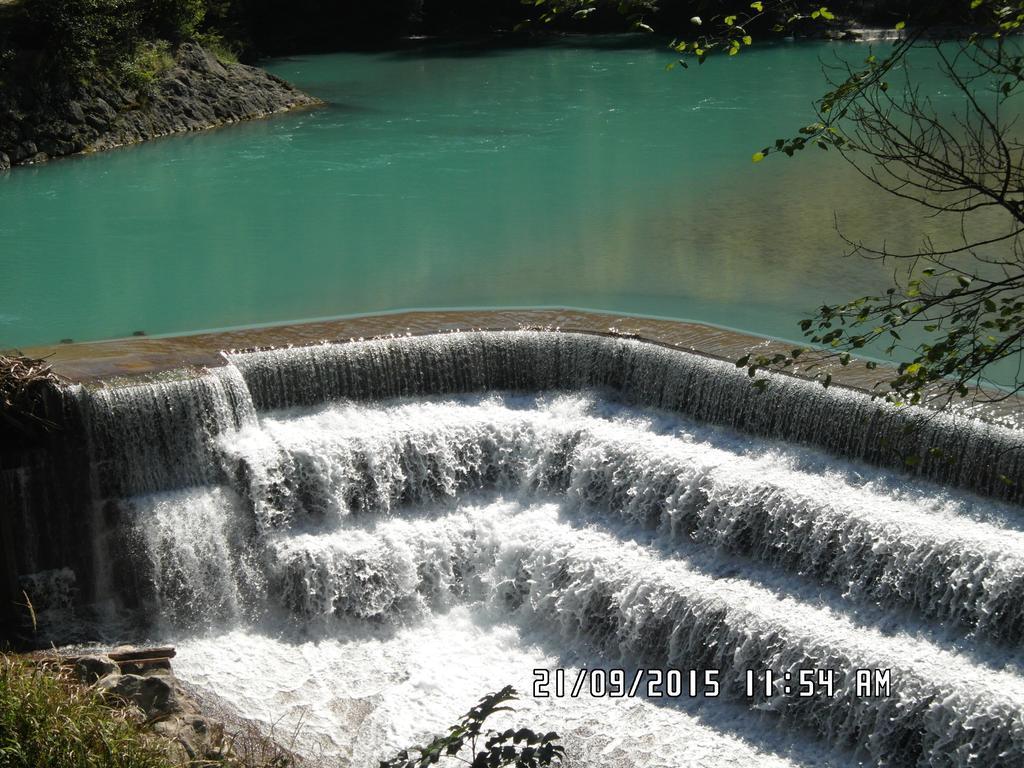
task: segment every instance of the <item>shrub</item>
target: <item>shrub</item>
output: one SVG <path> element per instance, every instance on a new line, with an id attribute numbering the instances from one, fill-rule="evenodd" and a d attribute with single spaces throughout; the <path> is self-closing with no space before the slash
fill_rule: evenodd
<path id="1" fill-rule="evenodd" d="M 137 7 L 141 22 L 141 33 L 144 37 L 163 39 L 175 43 L 194 38 L 199 31 L 206 14 L 207 0 L 131 0 L 131 4 Z"/>
<path id="2" fill-rule="evenodd" d="M 147 89 L 160 73 L 174 66 L 175 60 L 171 52 L 169 43 L 163 39 L 155 42 L 143 42 L 136 49 L 133 56 L 124 62 L 123 69 L 124 79 L 127 84 L 138 89 Z"/>
<path id="3" fill-rule="evenodd" d="M 52 65 L 63 72 L 81 75 L 97 67 L 106 70 L 131 69 L 130 65 L 139 54 L 139 46 L 165 41 L 173 45 L 186 40 L 194 39 L 199 32 L 206 14 L 206 0 L 26 0 L 24 8 L 32 28 L 32 35 L 49 56 Z M 149 52 L 143 51 L 144 58 Z"/>
<path id="4" fill-rule="evenodd" d="M 99 63 L 110 64 L 120 59 L 133 49 L 141 20 L 138 7 L 130 0 L 27 0 L 25 8 L 34 28 L 35 36 L 54 57 L 52 64 L 77 72 Z"/>
<path id="5" fill-rule="evenodd" d="M 517 692 L 509 685 L 501 690 L 486 696 L 443 735 L 435 738 L 427 745 L 402 751 L 390 759 L 379 763 L 380 768 L 424 768 L 436 764 L 461 764 L 476 768 L 550 768 L 561 765 L 564 751 L 556 732 L 543 734 L 524 728 L 501 731 L 484 730 L 485 721 L 494 713 L 513 710 L 506 703 L 517 698 Z"/>

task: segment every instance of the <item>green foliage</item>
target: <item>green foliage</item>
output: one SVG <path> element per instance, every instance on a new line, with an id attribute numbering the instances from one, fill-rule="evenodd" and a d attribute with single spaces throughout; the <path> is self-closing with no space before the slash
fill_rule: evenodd
<path id="1" fill-rule="evenodd" d="M 797 138 L 780 139 L 754 156 L 755 162 L 774 151 L 791 156 L 813 143 L 824 149 L 835 148 L 867 178 L 887 193 L 916 202 L 936 215 L 955 216 L 961 219 L 962 242 L 941 249 L 926 242 L 920 250 L 904 254 L 849 241 L 851 255 L 906 264 L 894 273 L 894 285 L 881 294 L 864 296 L 836 305 L 823 305 L 815 316 L 801 321 L 801 330 L 815 348 L 810 367 L 826 386 L 832 381 L 825 364 L 850 365 L 851 353 L 884 343 L 887 354 L 905 356 L 893 375 L 875 387 L 879 394 L 893 404 L 948 404 L 955 398 L 980 397 L 972 385 L 986 382 L 986 373 L 998 362 L 1024 354 L 1024 261 L 1021 257 L 1024 210 L 1018 201 L 1024 193 L 1024 151 L 1008 103 L 1024 84 L 1024 56 L 1019 45 L 1005 43 L 1005 35 L 1017 32 L 1024 21 L 1024 4 L 971 0 L 976 31 L 949 51 L 927 40 L 929 17 L 918 15 L 913 29 L 884 56 L 869 54 L 861 67 L 846 68 L 818 104 L 819 120 L 801 129 Z M 918 92 L 903 65 L 908 53 L 918 46 L 933 49 L 950 87 L 963 97 L 963 106 L 951 115 L 940 115 Z M 982 236 L 968 236 L 978 211 L 1001 213 L 1005 228 L 993 231 L 989 222 Z M 794 355 L 754 359 L 754 367 L 788 367 L 797 363 Z M 917 328 L 927 336 L 910 351 L 902 346 L 905 331 Z M 1024 388 L 1020 375 L 1007 391 L 984 396 L 999 401 Z M 894 94 L 889 81 L 901 68 L 902 88 Z"/>
<path id="2" fill-rule="evenodd" d="M 24 8 L 29 24 L 29 36 L 43 48 L 47 65 L 58 72 L 81 77 L 98 70 L 116 74 L 122 72 L 132 79 L 145 81 L 147 73 L 152 73 L 162 61 L 164 55 L 158 50 L 161 41 L 173 44 L 193 39 L 199 34 L 206 12 L 206 0 L 25 0 Z"/>
<path id="3" fill-rule="evenodd" d="M 142 42 L 136 48 L 131 58 L 124 61 L 122 68 L 123 78 L 126 84 L 137 89 L 146 90 L 160 74 L 173 66 L 175 61 L 171 51 L 170 44 L 163 39 L 155 42 Z"/>
<path id="4" fill-rule="evenodd" d="M 141 18 L 140 31 L 145 38 L 167 40 L 174 43 L 193 39 L 199 32 L 207 11 L 207 0 L 135 0 L 132 4 L 137 7 Z"/>
<path id="5" fill-rule="evenodd" d="M 29 18 L 34 26 L 35 37 L 45 45 L 50 65 L 78 74 L 98 64 L 110 65 L 120 60 L 133 49 L 140 22 L 137 8 L 125 0 L 27 0 L 25 7 Z"/>
<path id="6" fill-rule="evenodd" d="M 506 703 L 517 698 L 515 690 L 509 685 L 500 691 L 486 696 L 443 736 L 436 737 L 424 747 L 420 747 L 402 751 L 392 759 L 380 762 L 380 768 L 425 768 L 445 760 L 469 765 L 473 768 L 503 768 L 511 765 L 517 768 L 541 768 L 560 764 L 565 750 L 559 743 L 557 733 L 538 734 L 528 728 L 500 732 L 483 730 L 485 721 L 494 713 L 513 710 Z M 468 756 L 461 755 L 468 747 Z"/>
<path id="7" fill-rule="evenodd" d="M 214 54 L 221 63 L 228 64 L 234 64 L 239 62 L 239 52 L 236 44 L 231 43 L 221 34 L 214 32 L 205 32 L 196 35 L 195 40 L 204 48 Z"/>
<path id="8" fill-rule="evenodd" d="M 169 768 L 170 762 L 143 734 L 139 725 L 124 711 L 112 709 L 104 704 L 95 690 L 70 681 L 66 673 L 52 667 L 31 665 L 14 657 L 0 654 L 0 764 L 8 768 Z"/>

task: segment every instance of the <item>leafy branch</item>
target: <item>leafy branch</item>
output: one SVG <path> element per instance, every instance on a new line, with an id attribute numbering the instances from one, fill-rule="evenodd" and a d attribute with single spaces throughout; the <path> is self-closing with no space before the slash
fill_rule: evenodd
<path id="1" fill-rule="evenodd" d="M 468 765 L 472 768 L 542 768 L 560 765 L 564 754 L 564 748 L 558 743 L 559 735 L 553 732 L 539 734 L 527 728 L 509 729 L 502 731 L 484 730 L 485 721 L 498 712 L 514 710 L 505 704 L 519 697 L 513 687 L 506 686 L 499 691 L 486 696 L 443 735 L 436 737 L 425 746 L 403 750 L 389 760 L 379 762 L 380 768 L 423 768 L 447 760 Z M 468 755 L 463 754 L 468 748 Z"/>

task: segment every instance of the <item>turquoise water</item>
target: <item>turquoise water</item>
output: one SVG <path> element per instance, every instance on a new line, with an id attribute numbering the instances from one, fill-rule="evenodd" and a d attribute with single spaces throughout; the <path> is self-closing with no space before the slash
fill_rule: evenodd
<path id="1" fill-rule="evenodd" d="M 665 72 L 668 53 L 604 44 L 473 53 L 448 49 L 379 54 L 337 54 L 273 61 L 268 68 L 328 102 L 324 108 L 20 170 L 0 179 L 0 347 L 119 337 L 135 333 L 164 334 L 399 309 L 560 305 L 698 320 L 784 338 L 799 337 L 796 321 L 819 304 L 886 287 L 892 267 L 844 257 L 832 215 L 853 238 L 885 233 L 891 247 L 911 247 L 941 224 L 879 195 L 831 152 L 751 164 L 750 153 L 811 120 L 810 101 L 824 89 L 817 59 L 835 52 L 865 54 L 867 49 L 829 44 L 771 45 L 697 70 Z"/>

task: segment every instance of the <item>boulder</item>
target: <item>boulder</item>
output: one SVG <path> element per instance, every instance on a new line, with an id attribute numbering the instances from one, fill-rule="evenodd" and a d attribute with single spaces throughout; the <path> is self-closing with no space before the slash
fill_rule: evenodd
<path id="1" fill-rule="evenodd" d="M 172 77 L 161 83 L 161 90 L 169 94 L 185 97 L 189 95 L 189 87 L 180 79 Z"/>
<path id="2" fill-rule="evenodd" d="M 146 675 L 126 674 L 121 676 L 107 678 L 100 682 L 100 686 L 108 695 L 118 697 L 137 706 L 148 719 L 175 713 L 184 710 L 179 692 L 173 684 L 173 679 L 163 675 Z"/>
<path id="3" fill-rule="evenodd" d="M 137 661 L 126 661 L 118 663 L 122 673 L 143 675 L 156 672 L 159 673 L 171 673 L 171 664 L 169 659 L 163 659 Z"/>
<path id="4" fill-rule="evenodd" d="M 20 144 L 12 148 L 9 152 L 12 163 L 19 163 L 32 156 L 38 151 L 36 146 L 31 140 Z"/>
<path id="5" fill-rule="evenodd" d="M 184 762 L 212 760 L 222 759 L 231 755 L 230 740 L 225 738 L 225 730 L 222 723 L 196 715 L 167 717 L 153 725 L 153 732 L 169 740 L 173 746 L 172 752 L 178 752 L 176 756 Z"/>
<path id="6" fill-rule="evenodd" d="M 93 655 L 78 657 L 73 666 L 73 672 L 79 680 L 87 684 L 92 684 L 110 675 L 115 675 L 119 673 L 118 664 L 105 655 Z"/>
<path id="7" fill-rule="evenodd" d="M 181 68 L 195 72 L 201 72 L 215 75 L 226 78 L 229 74 L 225 68 L 213 54 L 194 44 L 184 44 L 178 52 L 178 61 Z"/>
<path id="8" fill-rule="evenodd" d="M 116 118 L 117 113 L 105 99 L 98 97 L 91 102 L 90 106 L 93 113 L 107 125 Z"/>
<path id="9" fill-rule="evenodd" d="M 82 123 L 86 121 L 86 117 L 85 112 L 81 104 L 75 101 L 70 101 L 67 106 L 67 113 L 69 122 Z"/>

